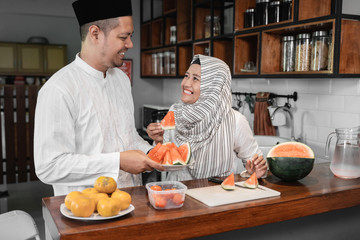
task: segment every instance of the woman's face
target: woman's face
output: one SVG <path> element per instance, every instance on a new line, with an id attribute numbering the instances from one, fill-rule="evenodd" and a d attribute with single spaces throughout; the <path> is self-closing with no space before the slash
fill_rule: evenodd
<path id="1" fill-rule="evenodd" d="M 192 64 L 186 72 L 181 84 L 182 93 L 181 97 L 181 101 L 184 103 L 188 104 L 192 104 L 196 102 L 199 98 L 200 94 L 201 71 L 201 68 L 199 64 Z"/>

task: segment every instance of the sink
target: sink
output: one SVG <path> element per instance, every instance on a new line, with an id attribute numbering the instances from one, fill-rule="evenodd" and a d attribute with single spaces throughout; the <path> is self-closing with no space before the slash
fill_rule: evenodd
<path id="1" fill-rule="evenodd" d="M 266 157 L 267 155 L 267 154 L 272 147 L 279 143 L 291 141 L 290 139 L 277 136 L 270 136 L 260 135 L 256 135 L 254 136 L 259 146 L 259 147 L 263 153 L 263 156 Z"/>

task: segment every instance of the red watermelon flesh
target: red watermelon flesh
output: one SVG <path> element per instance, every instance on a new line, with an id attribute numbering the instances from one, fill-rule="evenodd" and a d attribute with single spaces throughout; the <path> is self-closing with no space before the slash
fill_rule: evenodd
<path id="1" fill-rule="evenodd" d="M 165 155 L 168 150 L 168 147 L 164 145 L 161 145 L 157 152 L 155 154 L 155 158 L 159 159 L 160 160 L 159 163 L 162 161 Z"/>
<path id="2" fill-rule="evenodd" d="M 255 171 L 244 183 L 244 185 L 245 187 L 254 189 L 258 187 L 258 181 Z"/>
<path id="3" fill-rule="evenodd" d="M 171 158 L 170 151 L 167 151 L 162 162 L 163 165 L 173 165 L 172 159 Z"/>
<path id="4" fill-rule="evenodd" d="M 154 161 L 158 162 L 158 164 L 161 160 L 162 159 L 158 159 L 155 155 L 158 150 L 159 150 L 162 145 L 163 144 L 159 143 L 152 149 L 151 149 L 149 153 L 147 154 L 149 158 L 150 158 Z"/>
<path id="5" fill-rule="evenodd" d="M 174 113 L 173 111 L 169 111 L 161 121 L 160 124 L 162 128 L 162 129 L 166 130 L 175 129 L 175 120 Z"/>
<path id="6" fill-rule="evenodd" d="M 222 188 L 226 190 L 234 190 L 235 188 L 234 175 L 232 172 L 221 184 Z"/>

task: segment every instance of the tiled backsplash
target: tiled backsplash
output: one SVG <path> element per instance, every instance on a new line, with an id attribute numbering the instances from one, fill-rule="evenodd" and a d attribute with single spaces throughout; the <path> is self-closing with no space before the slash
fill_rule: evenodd
<path id="1" fill-rule="evenodd" d="M 325 145 L 327 136 L 337 128 L 353 127 L 360 125 L 360 79 L 349 78 L 337 79 L 320 79 L 316 78 L 312 79 L 298 78 L 296 79 L 233 79 L 232 88 L 233 92 L 263 92 L 265 91 L 283 95 L 293 94 L 295 90 L 298 94 L 298 100 L 295 102 L 290 98 L 291 110 L 294 116 L 295 137 L 307 144 L 313 149 L 317 158 L 321 159 L 325 159 L 324 154 Z M 180 100 L 180 80 L 164 80 L 164 102 L 174 102 Z M 287 120 L 287 126 L 278 127 L 278 135 L 284 137 L 290 137 L 290 127 Z M 246 106 L 239 110 L 248 118 L 251 126 L 253 120 L 253 116 L 248 110 L 245 102 L 242 103 Z M 277 103 L 280 107 L 288 100 L 285 98 L 278 98 Z"/>

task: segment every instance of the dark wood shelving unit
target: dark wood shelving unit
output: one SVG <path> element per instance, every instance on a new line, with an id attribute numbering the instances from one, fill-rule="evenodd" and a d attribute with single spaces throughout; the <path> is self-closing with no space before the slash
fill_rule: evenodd
<path id="1" fill-rule="evenodd" d="M 160 0 L 146 0 L 151 2 L 151 20 L 141 21 L 141 77 L 164 77 L 160 75 L 154 75 L 151 71 L 151 53 L 166 51 L 170 48 L 176 53 L 176 72 L 165 77 L 181 78 L 188 67 L 194 54 L 207 54 L 224 60 L 229 66 L 234 78 L 289 78 L 356 77 L 360 77 L 360 43 L 356 33 L 360 31 L 360 15 L 342 14 L 342 0 L 293 0 L 290 20 L 247 28 L 244 27 L 244 13 L 247 8 L 256 7 L 256 0 L 162 0 L 163 16 L 153 17 L 153 2 L 156 1 L 158 5 Z M 332 30 L 332 43 L 329 49 L 333 52 L 332 67 L 327 70 L 318 71 L 286 72 L 281 72 L 281 37 L 289 35 L 296 35 L 302 33 L 312 33 L 319 30 L 328 31 Z M 211 29 L 210 37 L 205 38 L 205 16 L 211 16 L 212 21 L 215 15 L 220 17 L 221 33 L 218 37 L 214 35 Z M 177 29 L 177 40 L 175 44 L 170 44 L 170 28 L 173 24 Z M 224 33 L 226 18 L 231 18 L 233 32 Z M 256 66 L 253 72 L 243 71 L 245 63 L 251 61 Z M 230 8 L 233 15 L 224 12 Z M 141 1 L 142 9 L 145 4 Z"/>

